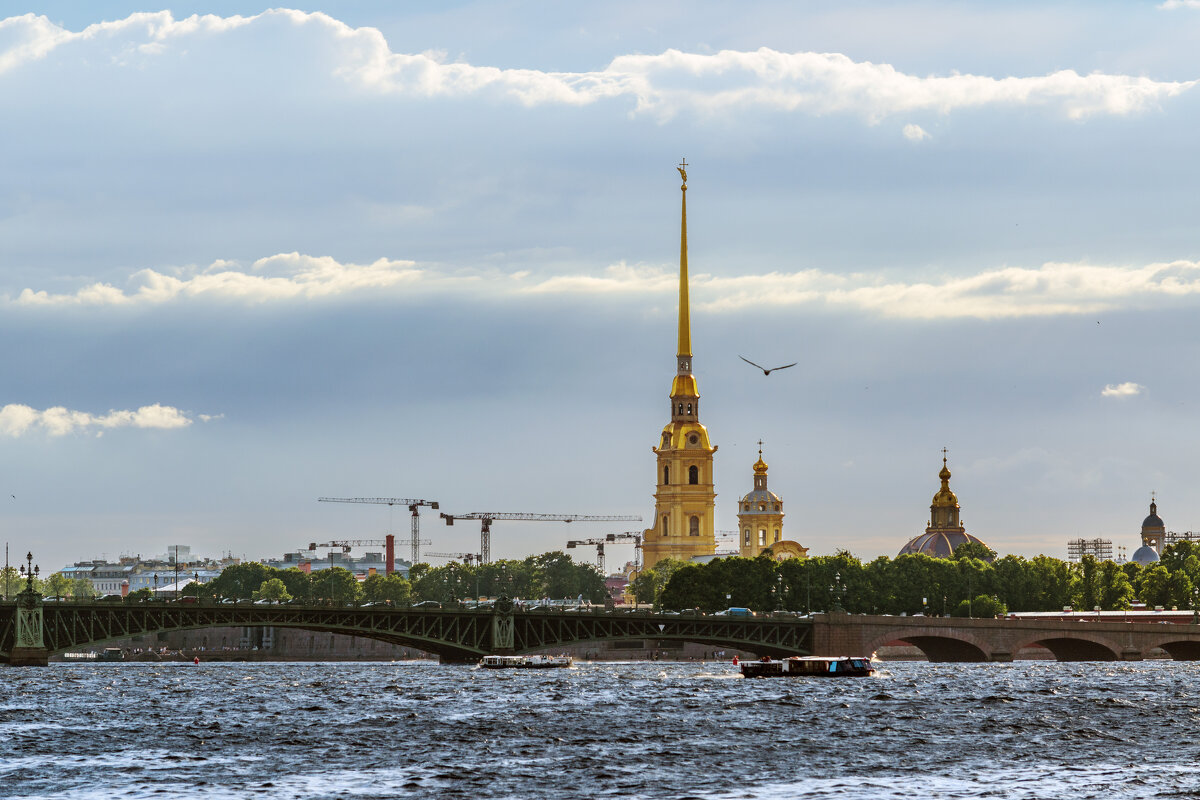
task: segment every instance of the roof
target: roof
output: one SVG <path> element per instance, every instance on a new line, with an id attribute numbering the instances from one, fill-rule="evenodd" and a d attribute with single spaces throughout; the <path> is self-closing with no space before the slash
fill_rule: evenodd
<path id="1" fill-rule="evenodd" d="M 1153 548 L 1147 545 L 1143 545 L 1133 553 L 1131 560 L 1142 565 L 1150 564 L 1159 561 L 1159 555 Z"/>
<path id="2" fill-rule="evenodd" d="M 967 542 L 975 542 L 987 546 L 982 540 L 970 534 L 959 531 L 934 531 L 924 533 L 910 540 L 900 551 L 897 555 L 914 554 L 922 554 L 933 557 L 942 558 L 950 558 L 955 548 Z"/>

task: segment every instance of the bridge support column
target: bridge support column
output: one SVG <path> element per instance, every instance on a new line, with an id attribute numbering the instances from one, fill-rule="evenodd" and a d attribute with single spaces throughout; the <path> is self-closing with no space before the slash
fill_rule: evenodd
<path id="1" fill-rule="evenodd" d="M 1119 659 L 1122 661 L 1140 661 L 1144 659 L 1142 652 L 1137 650 L 1127 649 L 1120 652 Z"/>
<path id="2" fill-rule="evenodd" d="M 17 606 L 15 619 L 16 627 L 16 634 L 13 648 L 9 655 L 8 663 L 13 666 L 47 666 L 49 653 L 44 644 L 43 627 L 43 610 L 42 595 L 34 591 L 31 585 L 16 596 Z"/>
<path id="3" fill-rule="evenodd" d="M 491 640 L 492 646 L 492 654 L 503 655 L 513 654 L 515 645 L 515 627 L 512 612 L 512 603 L 506 597 L 501 597 L 496 601 L 492 618 Z"/>
<path id="4" fill-rule="evenodd" d="M 998 651 L 994 651 L 989 654 L 988 660 L 991 662 L 1000 663 L 1010 663 L 1014 661 L 1014 655 L 1010 652 Z"/>

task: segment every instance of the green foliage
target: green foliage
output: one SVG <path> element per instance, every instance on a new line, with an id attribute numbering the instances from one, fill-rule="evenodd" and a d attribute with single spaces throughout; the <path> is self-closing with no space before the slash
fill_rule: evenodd
<path id="1" fill-rule="evenodd" d="M 1011 555 L 990 562 L 956 550 L 954 559 L 933 558 L 915 553 L 892 558 L 880 557 L 865 565 L 847 552 L 801 560 L 722 558 L 702 564 L 669 564 L 671 576 L 659 593 L 664 608 L 679 609 L 697 607 L 709 612 L 736 605 L 765 612 L 782 606 L 789 611 L 816 612 L 832 609 L 836 598 L 849 613 L 925 614 L 969 614 L 986 617 L 1012 612 L 1058 611 L 1067 606 L 1113 610 L 1127 608 L 1137 595 L 1149 604 L 1190 608 L 1195 587 L 1200 584 L 1200 549 L 1180 549 L 1175 562 L 1180 568 L 1170 572 L 1161 564 L 1145 570 L 1087 558 L 1077 564 L 1042 555 L 1029 559 Z M 651 590 L 655 572 L 668 562 L 661 562 L 652 570 L 646 570 L 632 585 L 637 594 Z"/>
<path id="2" fill-rule="evenodd" d="M 226 567 L 217 578 L 205 585 L 205 593 L 213 597 L 227 599 L 252 599 L 254 593 L 265 581 L 275 577 L 278 570 L 266 565 L 254 562 L 248 562 Z"/>
<path id="3" fill-rule="evenodd" d="M 362 583 L 363 597 L 366 602 L 389 602 L 396 606 L 404 606 L 410 604 L 412 593 L 412 588 L 408 580 L 398 574 L 386 575 L 375 574 L 369 577 Z"/>
<path id="4" fill-rule="evenodd" d="M 72 596 L 75 580 L 61 573 L 55 573 L 47 577 L 44 583 L 46 596 L 63 597 L 68 597 Z"/>
<path id="5" fill-rule="evenodd" d="M 602 603 L 606 595 L 603 576 L 591 565 L 574 563 L 568 554 L 553 551 L 521 560 L 502 560 L 483 565 L 468 565 L 455 562 L 439 567 L 419 563 L 410 569 L 409 580 L 412 598 L 419 601 L 432 600 L 445 603 L 479 597 L 494 598 L 503 595 L 515 598 L 536 599 L 547 597 L 558 599 L 576 599 L 580 596 L 593 603 Z"/>
<path id="6" fill-rule="evenodd" d="M 361 589 L 355 575 L 347 569 L 340 567 L 334 567 L 319 571 L 312 576 L 312 583 L 314 594 L 319 601 L 340 605 L 355 603 L 361 599 Z"/>
<path id="7" fill-rule="evenodd" d="M 954 548 L 952 556 L 952 560 L 960 560 L 966 558 L 978 559 L 990 563 L 996 558 L 997 553 L 981 542 L 967 541 Z"/>
<path id="8" fill-rule="evenodd" d="M 82 599 L 94 598 L 97 593 L 94 584 L 89 580 L 85 578 L 74 578 L 72 582 L 70 593 L 71 597 Z"/>
<path id="9" fill-rule="evenodd" d="M 125 597 L 125 602 L 133 603 L 150 601 L 154 599 L 154 593 L 152 589 L 145 587 L 144 588 L 132 591 Z"/>
<path id="10" fill-rule="evenodd" d="M 253 599 L 258 600 L 269 600 L 279 602 L 285 602 L 292 599 L 282 579 L 275 577 L 264 581 L 260 586 L 253 594 Z"/>
<path id="11" fill-rule="evenodd" d="M 639 603 L 649 603 L 656 604 L 661 593 L 675 573 L 689 564 L 681 560 L 667 558 L 658 562 L 653 569 L 644 569 L 632 580 L 629 589 Z"/>

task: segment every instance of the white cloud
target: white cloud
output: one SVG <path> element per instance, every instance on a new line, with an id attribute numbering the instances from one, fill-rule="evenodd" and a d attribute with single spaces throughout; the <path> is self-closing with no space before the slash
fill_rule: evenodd
<path id="1" fill-rule="evenodd" d="M 1105 386 L 1101 393 L 1102 397 L 1126 397 L 1135 396 L 1141 394 L 1144 389 L 1144 387 L 1134 382 L 1125 382 L 1120 384 L 1110 384 Z"/>
<path id="2" fill-rule="evenodd" d="M 1200 0 L 1167 0 L 1156 7 L 1162 10 L 1173 10 L 1181 8 L 1200 9 Z"/>
<path id="3" fill-rule="evenodd" d="M 810 114 L 851 113 L 875 122 L 889 115 L 919 111 L 945 112 L 991 106 L 1045 106 L 1077 119 L 1092 114 L 1127 114 L 1148 109 L 1195 86 L 1196 81 L 1157 81 L 1141 76 L 1094 73 L 1082 75 L 1070 69 L 1029 77 L 959 74 L 920 76 L 903 73 L 891 65 L 855 60 L 838 53 L 782 52 L 768 48 L 700 54 L 671 49 L 652 55 L 619 55 L 602 69 L 580 72 L 558 72 L 449 62 L 438 53 L 394 53 L 378 28 L 353 28 L 326 14 L 274 9 L 252 17 L 193 16 L 177 21 L 169 12 L 143 13 L 70 32 L 32 13 L 0 21 L 0 76 L 31 62 L 53 58 L 78 59 L 85 69 L 151 69 L 168 54 L 185 54 L 199 69 L 214 50 L 210 41 L 226 37 L 230 47 L 252 47 L 267 37 L 273 52 L 303 52 L 324 76 L 350 89 L 380 94 L 430 98 L 493 94 L 526 105 L 586 105 L 617 98 L 633 100 L 636 110 L 668 117 L 684 109 L 714 114 L 753 107 Z M 295 38 L 296 48 L 280 48 L 280 39 Z M 221 70 L 238 61 L 222 60 Z"/>
<path id="4" fill-rule="evenodd" d="M 61 436 L 73 433 L 94 430 L 101 435 L 104 430 L 125 427 L 163 429 L 175 429 L 189 426 L 193 422 L 185 413 L 174 407 L 157 404 L 142 407 L 135 410 L 111 410 L 106 414 L 98 415 L 57 406 L 40 411 L 24 404 L 9 404 L 0 408 L 0 435 L 18 437 L 35 430 L 40 429 L 52 436 Z"/>
<path id="5" fill-rule="evenodd" d="M 962 318 L 988 319 L 1099 313 L 1111 309 L 1147 307 L 1167 298 L 1186 299 L 1200 294 L 1200 262 L 1182 260 L 1138 266 L 1120 266 L 1050 262 L 1037 267 L 1003 267 L 967 274 L 904 280 L 867 272 L 841 274 L 814 269 L 733 276 L 694 273 L 689 276 L 693 307 L 713 313 L 737 312 L 749 308 L 786 308 L 814 305 L 860 311 L 887 317 L 917 319 Z M 379 259 L 369 265 L 343 264 L 332 258 L 288 253 L 260 259 L 247 272 L 229 261 L 217 261 L 206 270 L 183 271 L 178 277 L 147 269 L 133 274 L 128 291 L 97 283 L 63 295 L 25 288 L 14 301 L 20 305 L 42 307 L 152 305 L 201 299 L 258 303 L 316 299 L 357 292 L 404 288 L 406 294 L 484 295 L 493 298 L 559 295 L 587 298 L 659 296 L 667 300 L 678 290 L 675 266 L 613 264 L 597 275 L 579 274 L 536 275 L 525 269 L 505 273 L 417 267 L 413 261 Z"/>
<path id="6" fill-rule="evenodd" d="M 172 275 L 151 269 L 143 269 L 130 277 L 130 289 L 122 290 L 107 284 L 92 284 L 69 294 L 55 294 L 27 288 L 21 291 L 16 301 L 19 305 L 87 305 L 91 306 L 162 303 L 182 298 L 213 298 L 260 302 L 300 298 L 310 299 L 369 289 L 377 289 L 420 280 L 423 272 L 414 268 L 414 262 L 380 259 L 368 265 L 342 264 L 329 257 L 314 257 L 292 252 L 259 259 L 246 271 L 233 262 L 219 260 L 203 270 L 183 269 Z"/>
<path id="7" fill-rule="evenodd" d="M 930 134 L 920 126 L 915 124 L 906 124 L 903 129 L 903 134 L 908 141 L 919 142 L 931 138 Z"/>

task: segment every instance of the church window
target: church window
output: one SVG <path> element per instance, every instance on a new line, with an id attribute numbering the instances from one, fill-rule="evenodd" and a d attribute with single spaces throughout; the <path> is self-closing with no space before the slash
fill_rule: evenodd
<path id="1" fill-rule="evenodd" d="M 681 402 L 678 406 L 678 414 L 682 415 L 683 414 L 683 410 L 684 406 Z"/>
<path id="2" fill-rule="evenodd" d="M 689 536 L 700 536 L 699 518 L 696 516 L 691 516 L 689 522 Z"/>
<path id="3" fill-rule="evenodd" d="M 663 470 L 663 484 L 670 484 L 669 477 L 669 467 L 664 465 Z"/>
<path id="4" fill-rule="evenodd" d="M 748 548 L 751 544 L 751 531 L 748 527 L 744 531 L 744 545 Z"/>
<path id="5" fill-rule="evenodd" d="M 775 511 L 777 512 L 781 511 L 781 504 L 777 503 L 775 505 Z"/>
<path id="6" fill-rule="evenodd" d="M 758 509 L 760 512 L 765 511 L 765 504 L 760 503 Z"/>
<path id="7" fill-rule="evenodd" d="M 766 530 L 761 528 L 758 532 L 758 544 L 760 547 L 766 545 Z"/>
<path id="8" fill-rule="evenodd" d="M 688 402 L 687 407 L 687 412 L 689 415 L 692 414 L 692 404 Z"/>
<path id="9" fill-rule="evenodd" d="M 697 466 L 694 465 L 689 467 L 689 485 L 698 485 L 699 472 Z"/>
<path id="10" fill-rule="evenodd" d="M 662 518 L 662 535 L 667 537 L 668 533 L 668 522 L 669 516 L 664 514 Z"/>
<path id="11" fill-rule="evenodd" d="M 781 540 L 781 535 L 779 529 L 774 529 L 774 542 L 779 543 Z"/>

